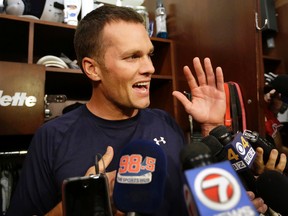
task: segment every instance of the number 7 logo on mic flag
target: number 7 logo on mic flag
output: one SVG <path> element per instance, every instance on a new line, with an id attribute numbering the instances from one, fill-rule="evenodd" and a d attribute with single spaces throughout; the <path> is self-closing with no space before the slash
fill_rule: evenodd
<path id="1" fill-rule="evenodd" d="M 212 216 L 235 215 L 239 215 L 254 216 L 258 215 L 253 205 L 249 199 L 246 193 L 245 189 L 241 183 L 236 173 L 232 167 L 229 161 L 219 163 L 210 165 L 185 171 L 185 176 L 192 195 L 193 200 L 197 207 L 199 215 Z"/>

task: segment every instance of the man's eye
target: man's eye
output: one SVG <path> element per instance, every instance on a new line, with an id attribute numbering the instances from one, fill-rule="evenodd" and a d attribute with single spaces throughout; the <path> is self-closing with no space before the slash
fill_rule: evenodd
<path id="1" fill-rule="evenodd" d="M 134 59 L 140 58 L 139 57 L 139 55 L 131 55 L 133 56 L 129 56 L 124 59 L 128 60 L 131 59 L 129 60 Z"/>
<path id="2" fill-rule="evenodd" d="M 130 57 L 133 59 L 135 59 L 141 57 L 138 55 L 134 55 Z"/>

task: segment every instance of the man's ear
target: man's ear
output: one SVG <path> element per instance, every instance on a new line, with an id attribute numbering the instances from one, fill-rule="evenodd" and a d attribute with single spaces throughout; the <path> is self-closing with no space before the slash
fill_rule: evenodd
<path id="1" fill-rule="evenodd" d="M 82 61 L 82 66 L 84 71 L 88 78 L 94 81 L 96 81 L 100 80 L 99 72 L 100 72 L 99 66 L 97 62 L 93 59 L 88 57 L 84 57 Z"/>

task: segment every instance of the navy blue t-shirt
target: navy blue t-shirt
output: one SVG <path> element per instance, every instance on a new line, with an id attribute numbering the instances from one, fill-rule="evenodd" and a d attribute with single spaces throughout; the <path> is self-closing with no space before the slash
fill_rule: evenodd
<path id="1" fill-rule="evenodd" d="M 123 147 L 132 141 L 138 139 L 142 139 L 152 141 L 161 146 L 167 157 L 167 166 L 168 170 L 163 204 L 156 215 L 162 216 L 169 215 L 186 215 L 186 210 L 183 195 L 183 186 L 181 168 L 179 153 L 185 142 L 184 136 L 180 128 L 176 123 L 166 112 L 156 109 L 145 109 L 140 111 L 135 117 L 125 120 L 119 120 L 115 121 L 105 120 L 95 116 L 84 105 L 72 111 L 46 123 L 36 132 L 30 145 L 17 187 L 13 195 L 7 215 L 44 215 L 52 209 L 60 202 L 62 197 L 61 190 L 63 180 L 71 177 L 84 176 L 89 167 L 93 166 L 95 162 L 95 156 L 98 152 L 102 155 L 105 153 L 107 146 L 112 146 L 114 150 L 114 158 L 107 168 L 106 172 L 116 170 L 118 166 L 120 154 Z"/>

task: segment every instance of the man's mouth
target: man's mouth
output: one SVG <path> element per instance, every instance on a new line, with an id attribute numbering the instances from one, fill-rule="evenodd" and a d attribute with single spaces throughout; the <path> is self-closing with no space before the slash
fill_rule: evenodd
<path id="1" fill-rule="evenodd" d="M 133 85 L 134 90 L 135 88 L 140 90 L 143 91 L 147 91 L 148 90 L 149 82 L 140 82 Z"/>

